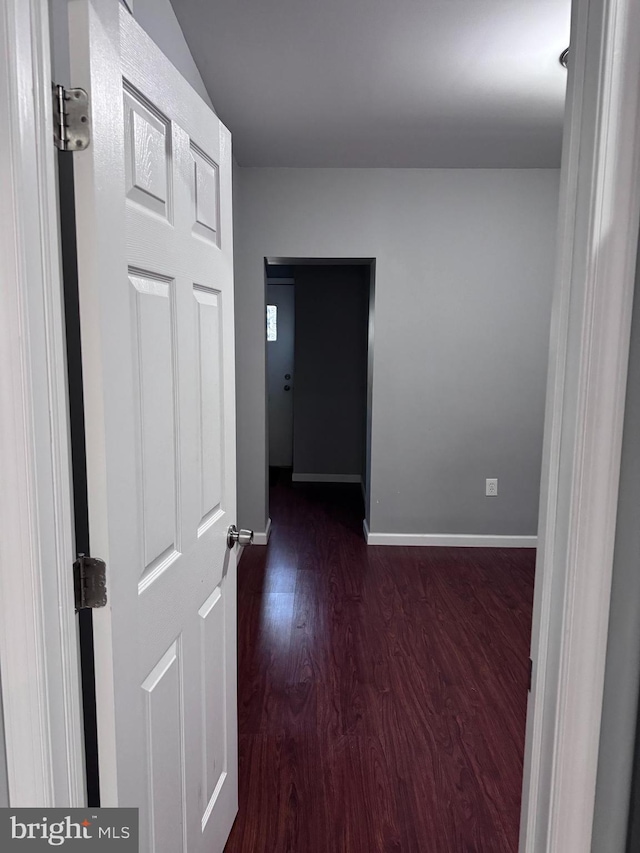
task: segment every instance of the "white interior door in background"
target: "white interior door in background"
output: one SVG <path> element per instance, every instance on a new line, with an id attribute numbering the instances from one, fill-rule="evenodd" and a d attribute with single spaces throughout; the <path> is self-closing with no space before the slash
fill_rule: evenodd
<path id="1" fill-rule="evenodd" d="M 71 79 L 90 94 L 92 145 L 74 159 L 91 551 L 107 561 L 108 607 L 94 612 L 99 757 L 102 806 L 140 806 L 142 850 L 146 853 L 221 853 L 237 810 L 236 627 L 236 554 L 226 548 L 227 527 L 236 521 L 231 170 L 231 141 L 228 131 L 131 17 L 112 0 L 74 0 L 70 5 Z"/>
<path id="2" fill-rule="evenodd" d="M 290 284 L 267 285 L 267 305 L 275 305 L 277 310 L 277 340 L 267 342 L 269 438 L 269 465 L 277 467 L 292 467 L 293 461 L 294 331 L 295 327 L 294 310 L 294 286 Z"/>

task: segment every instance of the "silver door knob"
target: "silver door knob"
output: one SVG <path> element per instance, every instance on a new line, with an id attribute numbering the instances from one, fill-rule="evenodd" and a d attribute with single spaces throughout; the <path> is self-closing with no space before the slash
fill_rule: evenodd
<path id="1" fill-rule="evenodd" d="M 254 536 L 253 530 L 244 529 L 238 530 L 235 525 L 230 525 L 227 534 L 227 542 L 228 548 L 232 549 L 236 543 L 242 546 L 247 546 L 252 543 Z"/>

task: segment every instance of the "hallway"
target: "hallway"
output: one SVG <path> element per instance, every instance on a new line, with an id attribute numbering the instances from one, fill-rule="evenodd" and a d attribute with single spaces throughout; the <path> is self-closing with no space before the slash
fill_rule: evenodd
<path id="1" fill-rule="evenodd" d="M 363 508 L 359 486 L 293 485 L 283 476 L 271 486 L 272 535 L 268 548 L 247 548 L 239 565 L 239 695 L 240 810 L 225 851 L 231 853 L 511 853 L 517 851 L 535 551 L 516 549 L 366 547 L 362 533 Z"/>

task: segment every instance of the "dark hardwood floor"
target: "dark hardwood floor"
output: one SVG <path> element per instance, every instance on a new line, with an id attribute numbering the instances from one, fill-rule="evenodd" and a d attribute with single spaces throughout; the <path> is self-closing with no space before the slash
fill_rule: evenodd
<path id="1" fill-rule="evenodd" d="M 246 549 L 239 567 L 239 696 L 240 810 L 225 850 L 230 853 L 511 853 L 517 851 L 535 551 L 514 549 L 366 547 L 362 533 L 362 503 L 358 486 L 292 486 L 283 477 L 271 490 L 272 537 L 269 546 Z"/>

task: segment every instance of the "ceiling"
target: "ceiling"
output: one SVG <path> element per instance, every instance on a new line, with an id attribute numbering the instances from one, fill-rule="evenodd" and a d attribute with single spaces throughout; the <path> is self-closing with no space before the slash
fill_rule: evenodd
<path id="1" fill-rule="evenodd" d="M 233 134 L 235 155 L 240 165 L 302 167 L 539 168 L 559 166 L 566 73 L 557 59 L 569 41 L 570 0 L 289 0 L 172 0 L 174 9 L 217 112 Z"/>

